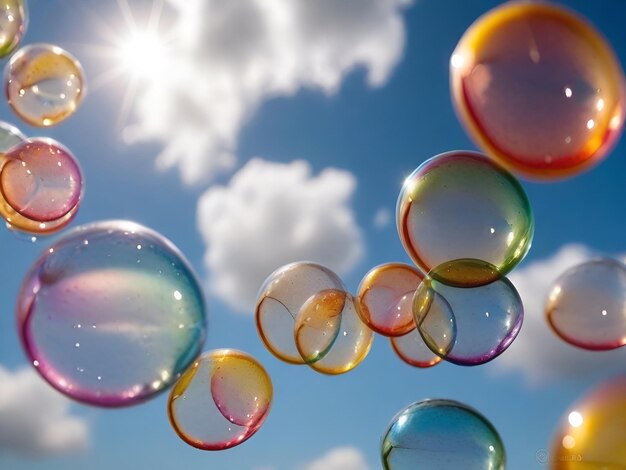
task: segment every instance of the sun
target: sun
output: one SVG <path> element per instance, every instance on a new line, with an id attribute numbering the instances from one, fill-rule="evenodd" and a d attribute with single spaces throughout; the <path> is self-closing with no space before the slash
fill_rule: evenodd
<path id="1" fill-rule="evenodd" d="M 157 33 L 150 31 L 133 31 L 118 51 L 120 64 L 131 77 L 140 80 L 158 80 L 166 70 L 164 66 L 165 58 L 167 54 L 166 45 L 162 43 Z"/>

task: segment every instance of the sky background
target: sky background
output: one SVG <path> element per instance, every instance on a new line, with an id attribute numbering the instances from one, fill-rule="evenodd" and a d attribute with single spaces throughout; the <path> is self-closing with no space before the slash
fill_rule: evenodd
<path id="1" fill-rule="evenodd" d="M 617 256 L 625 252 L 626 144 L 622 141 L 601 165 L 571 180 L 548 184 L 523 181 L 535 212 L 536 228 L 533 246 L 525 261 L 510 276 L 525 302 L 526 319 L 518 339 L 499 359 L 479 367 L 465 368 L 445 363 L 428 370 L 413 369 L 396 358 L 385 338 L 376 337 L 370 354 L 356 370 L 339 377 L 322 376 L 307 368 L 282 364 L 265 350 L 255 330 L 251 304 L 264 277 L 286 262 L 309 258 L 338 270 L 353 293 L 369 268 L 388 261 L 408 261 L 394 227 L 395 202 L 404 177 L 426 159 L 447 150 L 475 148 L 454 115 L 449 95 L 448 60 L 458 40 L 475 18 L 500 2 L 452 0 L 321 0 L 314 2 L 286 0 L 166 0 L 158 32 L 169 44 L 158 60 L 148 60 L 149 73 L 134 74 L 120 66 L 119 47 L 127 47 L 131 30 L 148 28 L 152 1 L 130 1 L 136 24 L 132 29 L 124 19 L 125 5 L 111 0 L 31 0 L 30 23 L 23 44 L 50 42 L 66 48 L 82 62 L 88 78 L 88 95 L 74 116 L 55 128 L 40 130 L 21 123 L 6 104 L 0 104 L 0 119 L 16 124 L 29 136 L 48 135 L 69 146 L 81 163 L 86 182 L 85 198 L 73 225 L 104 219 L 130 219 L 153 228 L 172 240 L 187 256 L 206 288 L 209 328 L 205 349 L 228 347 L 246 350 L 262 362 L 274 380 L 274 404 L 266 423 L 252 439 L 237 448 L 217 453 L 200 452 L 184 444 L 170 427 L 166 414 L 166 394 L 129 409 L 103 410 L 69 402 L 38 378 L 27 363 L 16 334 L 14 315 L 16 293 L 29 266 L 51 241 L 45 239 L 32 243 L 3 230 L 0 241 L 0 469 L 216 468 L 223 470 L 359 470 L 380 468 L 379 441 L 394 414 L 411 403 L 426 398 L 453 398 L 478 409 L 496 426 L 505 444 L 509 469 L 543 468 L 536 454 L 547 448 L 558 421 L 573 402 L 604 379 L 626 371 L 626 352 L 590 353 L 568 347 L 550 333 L 540 310 L 550 282 L 568 267 L 597 254 Z M 622 62 L 626 61 L 624 23 L 626 4 L 620 0 L 562 2 L 584 14 L 613 44 Z"/>

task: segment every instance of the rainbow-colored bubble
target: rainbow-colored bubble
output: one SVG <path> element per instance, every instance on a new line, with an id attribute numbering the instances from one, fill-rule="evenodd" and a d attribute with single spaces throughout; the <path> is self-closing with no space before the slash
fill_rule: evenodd
<path id="1" fill-rule="evenodd" d="M 2 0 L 0 3 L 0 58 L 4 58 L 14 51 L 18 46 L 26 30 L 28 21 L 28 15 L 25 0 Z"/>
<path id="2" fill-rule="evenodd" d="M 567 411 L 553 438 L 550 456 L 550 466 L 552 470 L 614 469 L 616 470 L 626 468 L 626 446 L 624 442 L 624 429 L 626 429 L 626 377 L 621 377 L 602 384 Z"/>
<path id="3" fill-rule="evenodd" d="M 0 155 L 0 214 L 12 228 L 35 234 L 43 234 L 55 232 L 68 224 L 76 214 L 81 201 L 83 190 L 83 177 L 76 158 L 65 146 L 51 139 L 43 138 L 31 138 L 12 146 L 6 153 Z"/>
<path id="4" fill-rule="evenodd" d="M 397 228 L 404 248 L 419 269 L 442 282 L 461 287 L 471 287 L 489 283 L 512 270 L 525 256 L 531 245 L 534 229 L 534 220 L 531 208 L 524 190 L 513 176 L 481 154 L 465 151 L 455 151 L 438 155 L 421 164 L 405 181 L 397 202 Z"/>
<path id="5" fill-rule="evenodd" d="M 382 463 L 385 470 L 412 470 L 416 469 L 459 470 L 483 470 L 488 469 L 501 470 L 505 468 L 505 449 L 497 431 L 489 421 L 477 411 L 459 402 L 438 399 L 416 402 L 399 412 L 392 420 L 382 439 L 381 450 Z"/>
<path id="6" fill-rule="evenodd" d="M 85 79 L 82 67 L 76 58 L 60 47 L 48 44 L 34 44 L 22 48 L 13 55 L 6 69 L 6 95 L 10 106 L 21 119 L 33 126 L 44 127 L 56 125 L 74 113 L 85 95 Z"/>
<path id="7" fill-rule="evenodd" d="M 194 447 L 204 450 L 223 450 L 239 445 L 256 433 L 266 419 L 272 403 L 273 391 L 271 379 L 261 364 L 247 353 L 230 349 L 219 349 L 204 353 L 183 373 L 172 389 L 168 401 L 168 415 L 172 426 L 181 439 Z"/>
<path id="8" fill-rule="evenodd" d="M 570 10 L 547 2 L 512 1 L 495 8 L 477 20 L 464 34 L 451 57 L 451 85 L 454 103 L 461 121 L 475 141 L 491 156 L 511 171 L 530 178 L 555 179 L 578 174 L 603 159 L 614 145 L 621 132 L 624 120 L 625 88 L 622 68 L 610 46 L 593 26 Z"/>
<path id="9" fill-rule="evenodd" d="M 623 347 L 626 343 L 626 265 L 617 259 L 600 258 L 577 265 L 563 273 L 552 285 L 545 308 L 546 318 L 553 331 L 561 338 L 572 345 L 589 350 L 607 350 Z"/>
<path id="10" fill-rule="evenodd" d="M 26 354 L 39 373 L 54 387 L 69 397 L 88 404 L 109 407 L 133 405 L 151 397 L 167 388 L 195 359 L 202 347 L 206 331 L 205 305 L 201 289 L 191 268 L 180 251 L 163 236 L 141 225 L 126 221 L 108 221 L 80 226 L 64 235 L 44 252 L 31 268 L 23 282 L 17 301 L 17 317 L 18 329 Z"/>
<path id="11" fill-rule="evenodd" d="M 415 316 L 415 322 L 424 341 L 431 351 L 447 361 L 460 365 L 472 366 L 491 361 L 507 349 L 520 331 L 523 320 L 523 305 L 517 290 L 505 276 L 488 284 L 470 288 L 456 287 L 438 281 L 437 268 L 419 285 L 413 300 L 413 312 Z"/>

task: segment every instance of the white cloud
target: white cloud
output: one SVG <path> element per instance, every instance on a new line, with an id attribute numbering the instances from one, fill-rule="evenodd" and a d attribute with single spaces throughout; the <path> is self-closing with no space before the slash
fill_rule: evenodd
<path id="1" fill-rule="evenodd" d="M 374 216 L 373 223 L 375 228 L 380 229 L 386 228 L 389 224 L 391 220 L 391 212 L 386 208 L 379 208 Z"/>
<path id="2" fill-rule="evenodd" d="M 514 271 L 509 277 L 518 290 L 523 301 L 525 310 L 524 324 L 520 333 L 513 343 L 493 364 L 498 371 L 513 371 L 522 372 L 528 384 L 535 385 L 562 380 L 573 380 L 600 373 L 608 373 L 622 371 L 626 362 L 626 349 L 622 348 L 617 350 L 600 352 L 587 351 L 570 345 L 554 334 L 549 327 L 544 316 L 544 304 L 551 285 L 556 278 L 569 268 L 596 256 L 588 247 L 571 244 L 563 247 L 549 259 L 533 262 L 524 267 Z"/>
<path id="3" fill-rule="evenodd" d="M 0 366 L 0 451 L 10 451 L 33 456 L 43 456 L 78 452 L 87 448 L 89 444 L 89 425 L 84 419 L 70 414 L 70 400 L 49 386 L 30 368 L 24 368 L 13 373 Z"/>
<path id="4" fill-rule="evenodd" d="M 288 164 L 273 163 L 255 157 L 234 175 L 226 187 L 211 187 L 199 200 L 197 222 L 207 248 L 204 259 L 209 272 L 209 282 L 212 292 L 236 309 L 251 313 L 259 289 L 264 279 L 278 267 L 291 262 L 303 260 L 315 261 L 325 265 L 340 274 L 348 271 L 362 258 L 364 247 L 361 230 L 357 225 L 349 203 L 356 186 L 356 180 L 350 172 L 331 168 L 324 169 L 318 176 L 312 176 L 309 164 L 301 159 Z"/>
<path id="5" fill-rule="evenodd" d="M 166 51 L 165 69 L 140 85 L 134 108 L 136 122 L 123 132 L 128 141 L 159 141 L 165 146 L 156 163 L 162 168 L 178 167 L 185 182 L 196 183 L 235 166 L 238 135 L 242 127 L 263 102 L 274 97 L 292 95 L 302 88 L 318 89 L 327 94 L 336 93 L 346 75 L 355 68 L 365 68 L 367 83 L 374 88 L 384 84 L 401 57 L 405 41 L 403 10 L 413 0 L 167 0 L 176 17 L 172 35 L 175 39 Z"/>
<path id="6" fill-rule="evenodd" d="M 331 450 L 320 458 L 304 466 L 302 470 L 368 470 L 368 466 L 362 453 L 357 449 L 350 447 L 340 447 Z"/>

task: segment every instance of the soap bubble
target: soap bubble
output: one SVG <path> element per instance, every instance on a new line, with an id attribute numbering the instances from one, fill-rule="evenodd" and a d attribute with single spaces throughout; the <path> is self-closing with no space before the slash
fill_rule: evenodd
<path id="1" fill-rule="evenodd" d="M 61 144 L 49 138 L 34 138 L 25 140 L 10 148 L 8 152 L 0 155 L 0 214 L 14 229 L 34 234 L 43 234 L 55 232 L 68 224 L 76 214 L 81 200 L 83 189 L 83 178 L 77 161 L 71 152 Z"/>
<path id="2" fill-rule="evenodd" d="M 467 287 L 489 283 L 511 270 L 524 258 L 532 242 L 534 223 L 531 207 L 523 189 L 514 177 L 480 154 L 466 151 L 455 151 L 438 155 L 420 165 L 405 181 L 397 202 L 397 227 L 404 248 L 420 270 L 426 274 L 436 268 L 437 279 L 450 284 Z"/>
<path id="3" fill-rule="evenodd" d="M 527 177 L 547 179 L 557 179 L 580 173 L 604 158 L 614 145 L 621 131 L 624 118 L 625 89 L 622 68 L 610 46 L 596 29 L 575 13 L 565 8 L 545 2 L 515 1 L 505 3 L 479 18 L 464 34 L 451 57 L 451 85 L 454 103 L 461 121 L 475 141 L 491 156 L 510 170 Z"/>
<path id="4" fill-rule="evenodd" d="M 259 292 L 255 312 L 257 329 L 260 337 L 268 350 L 279 359 L 292 364 L 301 364 L 305 362 L 297 348 L 294 339 L 294 325 L 295 319 L 304 303 L 312 296 L 324 290 L 331 289 L 345 292 L 346 288 L 340 278 L 326 267 L 315 263 L 307 262 L 296 262 L 284 266 L 276 270 L 266 279 Z"/>
<path id="5" fill-rule="evenodd" d="M 5 153 L 12 147 L 26 140 L 26 136 L 16 127 L 4 121 L 0 121 L 0 153 Z"/>
<path id="6" fill-rule="evenodd" d="M 34 44 L 22 48 L 12 56 L 5 73 L 7 99 L 9 104 L 19 117 L 32 126 L 46 127 L 51 126 L 59 123 L 74 113 L 84 96 L 85 92 L 85 79 L 82 67 L 74 57 L 60 47 L 48 44 Z"/>
<path id="7" fill-rule="evenodd" d="M 25 0 L 2 0 L 0 3 L 0 58 L 6 57 L 17 48 L 26 30 L 28 21 L 28 15 Z"/>
<path id="8" fill-rule="evenodd" d="M 521 299 L 515 288 L 507 278 L 503 277 L 489 284 L 470 288 L 461 288 L 448 285 L 437 280 L 438 276 L 430 274 L 424 280 L 415 293 L 413 307 L 416 324 L 427 346 L 435 353 L 447 361 L 460 365 L 477 365 L 490 361 L 506 350 L 518 334 L 523 322 L 523 307 Z"/>
<path id="9" fill-rule="evenodd" d="M 560 276 L 552 285 L 545 309 L 548 323 L 559 337 L 573 345 L 590 350 L 608 350 L 617 348 L 626 344 L 626 265 L 618 260 L 604 258 L 592 260 L 572 267 Z"/>
<path id="10" fill-rule="evenodd" d="M 369 352 L 374 334 L 361 320 L 357 312 L 354 299 L 350 294 L 342 290 L 328 289 L 313 295 L 302 306 L 296 318 L 294 330 L 295 341 L 302 358 L 316 371 L 331 375 L 341 374 L 351 370 L 362 362 Z"/>
<path id="11" fill-rule="evenodd" d="M 436 354 L 427 346 L 417 328 L 402 336 L 390 337 L 390 343 L 395 353 L 406 363 L 414 367 L 422 368 L 426 368 L 434 366 L 441 362 L 443 359 Z"/>
<path id="12" fill-rule="evenodd" d="M 187 443 L 202 450 L 223 450 L 241 444 L 255 434 L 267 417 L 272 403 L 273 390 L 270 378 L 263 366 L 253 357 L 243 352 L 230 349 L 220 349 L 204 353 L 182 375 L 173 387 L 168 400 L 168 415 L 172 426 L 178 435 Z"/>
<path id="13" fill-rule="evenodd" d="M 554 435 L 553 440 L 551 458 L 551 468 L 555 470 L 598 469 L 616 469 L 626 468 L 626 447 L 624 443 L 624 429 L 626 429 L 626 377 L 621 377 L 602 384 L 586 396 L 582 400 L 567 411 L 559 428 Z"/>
<path id="14" fill-rule="evenodd" d="M 420 469 L 429 470 L 433 469 L 442 470 L 484 470 L 488 469 L 501 470 L 505 469 L 505 449 L 497 431 L 487 419 L 475 410 L 463 404 L 454 401 L 437 399 L 439 400 L 426 400 L 414 403 L 403 410 L 394 417 L 382 439 L 382 461 L 384 470 L 415 470 Z"/>
<path id="15" fill-rule="evenodd" d="M 132 405 L 147 399 L 164 390 L 191 364 L 201 350 L 206 330 L 205 306 L 201 289 L 191 268 L 180 251 L 163 236 L 136 223 L 125 221 L 106 221 L 81 226 L 65 234 L 46 250 L 31 268 L 22 285 L 17 302 L 18 329 L 27 355 L 40 374 L 55 388 L 70 397 L 88 404 L 110 407 Z"/>
<path id="16" fill-rule="evenodd" d="M 374 331 L 385 336 L 403 336 L 416 327 L 413 320 L 412 305 L 413 294 L 423 279 L 423 275 L 413 267 L 402 263 L 388 263 L 376 267 L 369 271 L 360 283 L 357 296 L 358 310 L 362 320 Z"/>

